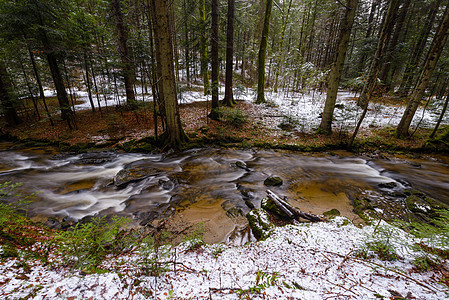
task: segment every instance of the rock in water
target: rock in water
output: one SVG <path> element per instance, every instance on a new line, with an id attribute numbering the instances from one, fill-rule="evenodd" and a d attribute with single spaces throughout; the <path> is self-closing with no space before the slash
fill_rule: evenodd
<path id="1" fill-rule="evenodd" d="M 269 214 L 263 209 L 256 209 L 258 210 L 253 210 L 247 213 L 246 218 L 247 218 L 252 231 L 255 237 L 259 240 L 263 240 L 267 238 L 271 235 L 273 230 L 274 230 L 275 226 L 271 221 Z"/>
<path id="2" fill-rule="evenodd" d="M 279 176 L 273 175 L 271 176 L 269 176 L 266 180 L 265 178 L 264 184 L 267 186 L 279 186 L 283 184 L 283 181 Z"/>
<path id="3" fill-rule="evenodd" d="M 114 178 L 114 185 L 119 188 L 125 188 L 128 184 L 142 180 L 150 176 L 157 175 L 162 171 L 151 166 L 152 161 L 147 159 L 142 159 L 144 160 L 139 160 L 131 163 L 127 165 L 123 169 L 118 172 Z"/>

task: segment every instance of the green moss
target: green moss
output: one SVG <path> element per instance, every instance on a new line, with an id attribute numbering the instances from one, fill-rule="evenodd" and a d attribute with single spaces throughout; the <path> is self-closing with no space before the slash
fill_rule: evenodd
<path id="1" fill-rule="evenodd" d="M 323 215 L 328 217 L 333 216 L 340 216 L 341 214 L 339 210 L 337 209 L 331 209 L 331 210 L 324 212 Z"/>
<path id="2" fill-rule="evenodd" d="M 274 213 L 282 217 L 288 217 L 283 211 L 278 208 L 274 202 L 267 197 L 266 197 L 261 200 L 261 207 L 267 211 L 273 212 Z"/>
<path id="3" fill-rule="evenodd" d="M 274 230 L 275 226 L 271 221 L 269 214 L 263 209 L 256 209 L 258 210 L 253 210 L 247 213 L 246 217 L 248 221 L 254 235 L 258 240 L 264 240 L 270 236 Z"/>

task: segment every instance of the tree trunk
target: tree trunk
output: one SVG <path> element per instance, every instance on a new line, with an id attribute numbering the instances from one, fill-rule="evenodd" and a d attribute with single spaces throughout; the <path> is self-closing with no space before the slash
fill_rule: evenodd
<path id="1" fill-rule="evenodd" d="M 345 14 L 341 22 L 339 37 L 338 42 L 338 47 L 335 59 L 331 71 L 328 82 L 328 88 L 324 110 L 322 115 L 322 119 L 319 127 L 319 131 L 330 134 L 332 130 L 332 122 L 338 89 L 344 64 L 349 41 L 356 10 L 358 4 L 358 0 L 347 0 Z"/>
<path id="2" fill-rule="evenodd" d="M 440 5 L 440 1 L 436 0 L 430 4 L 429 11 L 425 18 L 426 22 L 421 30 L 419 35 L 416 39 L 416 43 L 411 52 L 412 53 L 406 67 L 399 91 L 399 94 L 403 95 L 407 95 L 412 86 L 412 84 L 417 75 L 415 75 L 420 66 L 420 62 L 430 34 L 434 25 L 434 21 L 437 15 Z"/>
<path id="3" fill-rule="evenodd" d="M 37 68 L 33 53 L 32 53 L 29 45 L 27 45 L 27 49 L 32 63 L 33 70 L 37 84 L 39 89 L 40 97 L 42 99 L 47 116 L 49 118 L 51 126 L 54 126 L 54 124 L 50 114 L 48 108 L 46 101 L 42 84 L 40 78 Z"/>
<path id="4" fill-rule="evenodd" d="M 351 148 L 359 130 L 362 123 L 366 115 L 370 98 L 376 86 L 377 78 L 380 69 L 380 65 L 383 54 L 384 54 L 387 42 L 393 28 L 394 22 L 395 17 L 401 0 L 391 0 L 388 6 L 383 23 L 381 31 L 377 45 L 376 52 L 372 61 L 368 75 L 368 79 L 364 86 L 361 94 L 359 98 L 359 102 L 364 109 L 362 114 L 360 118 L 352 135 L 348 144 L 348 148 Z"/>
<path id="5" fill-rule="evenodd" d="M 264 95 L 265 83 L 265 63 L 267 44 L 270 22 L 271 18 L 272 6 L 273 0 L 266 0 L 266 6 L 263 26 L 260 44 L 258 56 L 258 80 L 257 95 L 256 104 L 260 104 L 266 102 Z"/>
<path id="6" fill-rule="evenodd" d="M 219 105 L 218 95 L 219 83 L 219 63 L 218 56 L 219 48 L 218 41 L 219 37 L 218 30 L 218 10 L 219 0 L 211 0 L 211 15 L 212 19 L 211 30 L 211 65 L 212 69 L 211 76 L 212 84 L 211 88 L 212 94 L 212 104 L 211 111 L 209 115 L 210 119 L 218 119 L 218 112 L 217 112 Z"/>
<path id="7" fill-rule="evenodd" d="M 95 112 L 95 108 L 92 95 L 91 80 L 90 82 L 89 69 L 88 62 L 86 53 L 83 54 L 84 64 L 85 74 L 85 78 L 88 94 L 88 98 L 91 106 L 92 112 Z"/>
<path id="8" fill-rule="evenodd" d="M 172 149 L 179 149 L 182 143 L 186 141 L 187 137 L 183 131 L 180 119 L 177 98 L 174 64 L 173 44 L 169 13 L 170 13 L 169 4 L 169 0 L 152 0 L 154 33 L 156 44 L 156 50 L 161 54 L 157 56 L 158 61 L 157 66 L 160 71 L 161 77 L 157 79 L 159 80 L 163 89 L 163 95 L 165 110 L 166 127 L 165 136 L 165 144 Z"/>
<path id="9" fill-rule="evenodd" d="M 396 47 L 399 43 L 399 39 L 404 23 L 408 11 L 412 0 L 405 0 L 401 8 L 392 37 L 389 41 L 381 71 L 379 77 L 381 81 L 388 85 L 390 80 L 388 80 L 391 67 L 393 63 L 393 59 Z"/>
<path id="10" fill-rule="evenodd" d="M 2 111 L 5 116 L 6 122 L 8 126 L 14 126 L 20 123 L 21 121 L 17 114 L 14 104 L 12 93 L 12 84 L 4 62 L 0 59 L 0 102 Z"/>
<path id="11" fill-rule="evenodd" d="M 433 139 L 441 123 L 446 112 L 449 101 L 449 93 L 446 97 L 445 101 L 443 105 L 443 107 L 438 120 L 434 128 L 434 129 L 429 137 L 429 139 Z"/>
<path id="12" fill-rule="evenodd" d="M 58 100 L 61 112 L 61 118 L 67 121 L 68 127 L 73 130 L 74 121 L 73 118 L 73 112 L 70 107 L 70 103 L 69 102 L 68 97 L 60 71 L 60 69 L 57 63 L 56 56 L 54 52 L 51 51 L 46 54 L 54 84 L 56 89 L 57 95 Z"/>
<path id="13" fill-rule="evenodd" d="M 368 20 L 368 27 L 365 36 L 365 40 L 366 40 L 371 37 L 372 31 L 373 33 L 374 16 L 376 12 L 377 8 L 377 7 L 380 3 L 381 0 L 373 0 L 371 5 L 370 14 Z M 366 59 L 368 55 L 367 51 L 363 51 L 359 61 L 359 65 L 358 70 L 359 68 L 360 73 L 363 73 L 365 71 L 365 67 Z"/>
<path id="14" fill-rule="evenodd" d="M 134 67 L 134 63 L 132 59 L 132 55 L 130 50 L 127 44 L 128 40 L 128 30 L 125 26 L 123 19 L 122 8 L 121 10 L 120 0 L 111 0 L 113 8 L 115 18 L 118 37 L 119 49 L 121 59 L 123 66 L 122 75 L 124 79 L 125 89 L 127 99 L 127 103 L 132 107 L 136 106 L 136 101 L 133 87 L 134 87 L 135 76 Z"/>
<path id="15" fill-rule="evenodd" d="M 358 104 L 363 108 L 367 106 L 370 98 L 372 94 L 375 89 L 377 82 L 378 74 L 380 70 L 382 59 L 385 52 L 386 46 L 393 29 L 395 23 L 395 19 L 401 0 L 391 0 L 386 13 L 381 31 L 378 42 L 375 54 L 371 63 L 370 69 L 369 69 L 366 83 L 364 85 L 360 96 L 358 100 Z"/>
<path id="16" fill-rule="evenodd" d="M 233 96 L 233 75 L 234 41 L 234 14 L 235 4 L 234 0 L 228 0 L 227 28 L 227 40 L 226 57 L 225 92 L 225 96 L 223 102 L 224 105 L 232 107 L 236 103 Z"/>
<path id="17" fill-rule="evenodd" d="M 441 54 L 449 33 L 449 4 L 445 10 L 444 17 L 434 38 L 426 60 L 425 64 L 418 81 L 410 97 L 409 102 L 400 122 L 397 127 L 396 133 L 398 137 L 405 137 L 409 135 L 408 131 L 412 120 L 431 78 L 433 72 Z"/>
<path id="18" fill-rule="evenodd" d="M 200 22 L 200 28 L 201 32 L 200 37 L 200 58 L 201 68 L 200 70 L 203 81 L 204 91 L 204 95 L 207 95 L 209 92 L 209 73 L 208 69 L 207 46 L 207 41 L 206 18 L 206 13 L 205 0 L 201 0 L 199 8 Z"/>

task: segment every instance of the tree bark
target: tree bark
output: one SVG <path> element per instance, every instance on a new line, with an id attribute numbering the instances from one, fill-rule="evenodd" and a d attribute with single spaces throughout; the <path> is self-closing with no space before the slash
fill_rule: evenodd
<path id="1" fill-rule="evenodd" d="M 12 94 L 12 84 L 4 62 L 0 59 L 0 102 L 3 113 L 4 113 L 6 122 L 8 126 L 13 126 L 18 125 L 21 121 L 17 114 L 16 110 L 14 106 L 14 102 Z"/>
<path id="2" fill-rule="evenodd" d="M 372 94 L 376 87 L 377 82 L 378 74 L 380 70 L 382 59 L 383 58 L 388 40 L 392 32 L 395 23 L 395 19 L 401 0 L 391 0 L 386 13 L 376 49 L 370 68 L 368 72 L 367 80 L 363 88 L 360 96 L 358 100 L 358 104 L 363 108 L 367 106 L 370 98 Z"/>
<path id="3" fill-rule="evenodd" d="M 133 88 L 135 79 L 134 64 L 130 50 L 127 44 L 128 42 L 128 30 L 124 23 L 120 0 L 111 0 L 116 23 L 118 38 L 119 49 L 121 60 L 123 65 L 122 74 L 124 80 L 127 103 L 132 107 L 136 105 L 135 93 Z"/>
<path id="4" fill-rule="evenodd" d="M 398 15 L 398 19 L 395 26 L 393 34 L 388 44 L 383 64 L 380 73 L 379 77 L 381 81 L 388 85 L 390 80 L 388 80 L 391 67 L 393 63 L 393 59 L 396 48 L 399 42 L 399 38 L 402 31 L 405 19 L 411 3 L 411 0 L 405 0 L 402 6 Z"/>
<path id="5" fill-rule="evenodd" d="M 429 11 L 425 18 L 426 22 L 422 28 L 419 35 L 416 39 L 416 43 L 413 48 L 402 79 L 401 85 L 399 89 L 399 94 L 404 95 L 408 94 L 412 86 L 413 81 L 416 76 L 417 71 L 421 65 L 420 64 L 421 59 L 428 40 L 428 38 L 431 33 L 434 23 L 436 17 L 440 6 L 440 1 L 436 0 L 430 4 Z"/>
<path id="6" fill-rule="evenodd" d="M 206 13 L 205 0 L 201 0 L 199 8 L 200 22 L 200 28 L 201 32 L 200 39 L 200 62 L 201 66 L 200 71 L 203 79 L 204 93 L 206 96 L 209 92 L 209 73 L 208 69 L 207 46 L 207 41 L 206 18 Z"/>
<path id="7" fill-rule="evenodd" d="M 258 56 L 258 80 L 257 95 L 256 104 L 260 104 L 266 102 L 264 94 L 265 84 L 265 62 L 267 46 L 268 36 L 271 17 L 272 8 L 273 0 L 266 0 L 266 7 L 265 11 L 263 27 L 262 31 L 260 44 Z"/>
<path id="8" fill-rule="evenodd" d="M 225 91 L 225 96 L 223 100 L 223 104 L 230 107 L 236 104 L 233 95 L 233 62 L 234 54 L 233 56 L 234 50 L 234 18 L 235 0 L 228 0 L 227 28 L 227 39 L 226 58 Z"/>
<path id="9" fill-rule="evenodd" d="M 349 41 L 351 32 L 358 3 L 358 0 L 347 0 L 345 13 L 341 22 L 339 37 L 338 42 L 338 47 L 335 59 L 331 71 L 328 82 L 328 88 L 324 110 L 322 115 L 322 119 L 319 127 L 319 131 L 330 134 L 332 130 L 332 122 L 338 89 L 344 64 Z"/>
<path id="10" fill-rule="evenodd" d="M 376 86 L 377 81 L 377 77 L 380 69 L 381 60 L 385 51 L 386 45 L 389 37 L 393 28 L 395 16 L 396 16 L 398 9 L 401 0 L 391 0 L 388 6 L 383 23 L 376 49 L 376 52 L 372 61 L 368 75 L 368 79 L 364 86 L 358 102 L 363 107 L 363 111 L 361 116 L 351 137 L 348 144 L 348 148 L 352 148 L 353 143 L 357 135 L 361 125 L 366 115 L 370 98 Z"/>
<path id="11" fill-rule="evenodd" d="M 445 10 L 443 19 L 440 24 L 439 28 L 434 38 L 426 59 L 425 64 L 418 81 L 410 97 L 409 102 L 400 122 L 397 127 L 396 131 L 397 137 L 406 137 L 410 135 L 408 131 L 412 120 L 425 92 L 425 90 L 428 86 L 433 72 L 441 54 L 449 33 L 449 4 Z"/>
<path id="12" fill-rule="evenodd" d="M 380 3 L 381 0 L 373 0 L 371 5 L 370 14 L 368 20 L 368 27 L 364 38 L 366 40 L 371 37 L 373 30 L 374 16 L 376 12 L 377 8 Z M 359 66 L 358 68 L 361 74 L 365 71 L 365 65 L 367 56 L 367 51 L 363 51 L 359 61 Z"/>
<path id="13" fill-rule="evenodd" d="M 211 66 L 212 70 L 211 75 L 212 87 L 211 85 L 212 97 L 212 104 L 211 111 L 209 115 L 210 119 L 218 119 L 218 112 L 217 112 L 219 105 L 218 95 L 219 81 L 219 68 L 218 51 L 219 53 L 218 42 L 219 37 L 218 30 L 218 10 L 219 0 L 211 0 L 211 15 L 212 19 L 211 30 Z"/>
<path id="14" fill-rule="evenodd" d="M 165 144 L 172 149 L 179 149 L 182 144 L 188 139 L 184 132 L 181 124 L 177 100 L 177 96 L 175 76 L 173 45 L 169 14 L 170 12 L 169 6 L 170 0 L 152 0 L 154 33 L 156 49 L 159 53 L 157 56 L 157 66 L 160 71 L 161 77 L 157 79 L 161 84 L 164 102 L 166 124 L 165 139 Z"/>

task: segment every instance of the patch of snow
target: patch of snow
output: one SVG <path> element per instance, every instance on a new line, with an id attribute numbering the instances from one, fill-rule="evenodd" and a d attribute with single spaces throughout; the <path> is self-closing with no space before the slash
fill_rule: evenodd
<path id="1" fill-rule="evenodd" d="M 340 216 L 327 223 L 314 223 L 291 225 L 276 229 L 271 237 L 264 241 L 249 243 L 243 246 L 232 246 L 222 245 L 219 252 L 216 245 L 206 245 L 195 251 L 186 251 L 186 244 L 171 248 L 170 256 L 160 260 L 167 262 L 168 271 L 158 276 L 147 275 L 141 271 L 142 261 L 138 254 L 111 258 L 103 264 L 111 272 L 103 274 L 80 275 L 64 268 L 57 269 L 45 266 L 39 261 L 28 261 L 31 270 L 27 273 L 14 257 L 0 263 L 0 297 L 13 299 L 29 296 L 29 299 L 56 299 L 60 298 L 83 299 L 167 299 L 171 297 L 177 299 L 240 299 L 239 292 L 247 295 L 252 299 L 323 299 L 327 298 L 362 299 L 374 299 L 378 295 L 389 298 L 393 291 L 405 296 L 409 295 L 421 299 L 445 299 L 449 291 L 447 287 L 437 282 L 437 274 L 432 272 L 416 273 L 413 269 L 412 259 L 421 254 L 411 247 L 417 240 L 406 233 L 383 222 L 379 225 L 390 230 L 392 244 L 401 258 L 393 262 L 383 262 L 377 259 L 366 260 L 353 255 L 362 242 L 374 234 L 376 226 L 357 227 L 351 224 L 345 225 L 348 221 Z"/>

